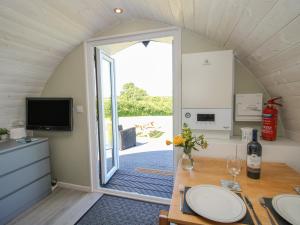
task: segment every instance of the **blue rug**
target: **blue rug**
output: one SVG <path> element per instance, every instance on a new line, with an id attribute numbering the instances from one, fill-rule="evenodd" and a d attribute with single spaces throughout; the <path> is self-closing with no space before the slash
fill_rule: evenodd
<path id="1" fill-rule="evenodd" d="M 162 210 L 168 210 L 169 206 L 141 201 L 107 195 L 103 195 L 81 218 L 76 224 L 79 225 L 158 225 L 159 211 Z"/>

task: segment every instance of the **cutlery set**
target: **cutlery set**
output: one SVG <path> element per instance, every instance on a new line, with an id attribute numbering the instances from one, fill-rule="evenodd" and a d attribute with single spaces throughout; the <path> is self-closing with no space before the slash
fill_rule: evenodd
<path id="1" fill-rule="evenodd" d="M 266 207 L 265 200 L 262 198 L 259 199 L 260 204 L 266 211 L 268 215 L 270 221 L 272 225 L 276 225 L 277 224 L 274 220 L 272 216 L 272 214 L 267 206 Z"/>

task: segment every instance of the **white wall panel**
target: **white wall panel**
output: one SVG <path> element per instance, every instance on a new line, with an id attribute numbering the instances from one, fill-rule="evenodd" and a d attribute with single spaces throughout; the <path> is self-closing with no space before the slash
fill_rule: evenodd
<path id="1" fill-rule="evenodd" d="M 194 15 L 195 9 L 194 4 L 194 0 L 181 0 L 183 17 L 183 24 L 185 28 L 192 30 L 194 30 Z"/>
<path id="2" fill-rule="evenodd" d="M 250 35 L 245 38 L 241 44 L 239 53 L 241 58 L 245 57 L 261 46 L 265 41 L 269 39 L 275 34 L 286 27 L 287 23 L 288 24 L 299 15 L 300 7 L 300 0 L 278 0 L 274 7 L 264 17 L 250 34 Z"/>
<path id="3" fill-rule="evenodd" d="M 240 45 L 242 41 L 246 39 L 265 16 L 265 15 L 269 13 L 270 9 L 271 11 L 273 7 L 276 4 L 277 0 L 251 0 L 247 6 L 246 7 L 240 19 L 236 25 L 235 29 L 234 29 L 225 45 L 228 48 L 236 48 Z"/>

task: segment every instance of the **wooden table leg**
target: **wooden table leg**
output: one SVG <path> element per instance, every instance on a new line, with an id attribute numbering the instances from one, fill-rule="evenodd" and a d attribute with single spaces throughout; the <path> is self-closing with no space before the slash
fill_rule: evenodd
<path id="1" fill-rule="evenodd" d="M 168 220 L 168 211 L 164 210 L 160 210 L 159 219 L 159 225 L 170 225 L 170 222 Z"/>

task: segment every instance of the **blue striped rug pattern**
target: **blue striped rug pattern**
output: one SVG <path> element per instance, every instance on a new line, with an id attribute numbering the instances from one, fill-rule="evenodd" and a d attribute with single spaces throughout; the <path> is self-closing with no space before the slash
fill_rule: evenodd
<path id="1" fill-rule="evenodd" d="M 155 174 L 148 174 L 132 171 L 119 169 L 106 185 L 103 187 L 115 189 L 123 191 L 134 192 L 141 194 L 154 196 L 167 198 L 171 198 L 172 194 L 173 184 L 173 176 L 166 176 Z"/>
<path id="2" fill-rule="evenodd" d="M 159 211 L 162 210 L 168 210 L 169 206 L 153 203 L 146 202 L 124 198 L 113 196 L 103 195 L 81 218 L 75 225 L 158 225 Z"/>

